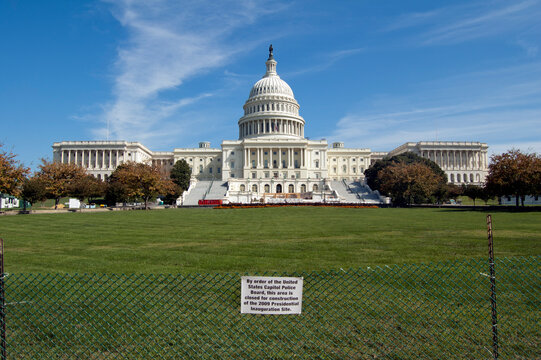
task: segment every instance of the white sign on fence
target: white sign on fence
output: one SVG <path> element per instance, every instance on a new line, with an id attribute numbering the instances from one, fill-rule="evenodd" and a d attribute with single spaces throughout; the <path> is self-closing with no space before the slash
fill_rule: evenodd
<path id="1" fill-rule="evenodd" d="M 262 314 L 300 314 L 302 309 L 302 301 L 303 277 L 275 277 L 253 276 L 241 276 L 241 313 Z"/>

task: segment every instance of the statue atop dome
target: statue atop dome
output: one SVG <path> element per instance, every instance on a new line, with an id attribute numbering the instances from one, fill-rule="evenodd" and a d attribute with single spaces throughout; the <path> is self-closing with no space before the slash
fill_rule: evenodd
<path id="1" fill-rule="evenodd" d="M 271 60 L 269 59 L 274 59 L 273 56 L 273 48 L 272 44 L 270 44 L 269 49 L 269 58 L 267 59 Z"/>

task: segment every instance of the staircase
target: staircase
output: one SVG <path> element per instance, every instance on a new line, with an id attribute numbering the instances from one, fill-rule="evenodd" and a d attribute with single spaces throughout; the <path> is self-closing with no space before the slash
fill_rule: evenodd
<path id="1" fill-rule="evenodd" d="M 198 205 L 198 201 L 204 198 L 207 193 L 212 185 L 212 181 L 197 181 L 193 187 L 189 191 L 185 197 L 183 202 L 183 206 L 194 206 Z"/>
<path id="2" fill-rule="evenodd" d="M 341 202 L 350 203 L 377 204 L 381 204 L 382 201 L 378 193 L 374 192 L 368 187 L 357 182 L 349 182 L 345 180 L 340 181 L 331 181 L 331 185 L 332 189 L 336 191 L 341 199 Z"/>
<path id="3" fill-rule="evenodd" d="M 378 204 L 382 203 L 379 193 L 372 191 L 368 186 L 360 184 L 359 182 L 349 182 L 347 184 L 351 190 L 353 192 L 357 194 L 359 201 L 363 203 Z"/>
<path id="4" fill-rule="evenodd" d="M 204 199 L 211 200 L 220 200 L 224 198 L 226 194 L 228 188 L 228 184 L 227 182 L 219 181 L 213 181 L 207 193 L 204 198 Z"/>

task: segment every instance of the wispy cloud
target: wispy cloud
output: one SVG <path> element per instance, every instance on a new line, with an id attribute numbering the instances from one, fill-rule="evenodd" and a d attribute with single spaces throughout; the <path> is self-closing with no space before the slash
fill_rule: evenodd
<path id="1" fill-rule="evenodd" d="M 314 64 L 310 66 L 304 67 L 300 70 L 289 72 L 285 74 L 287 77 L 291 77 L 295 76 L 302 75 L 309 73 L 320 72 L 327 69 L 339 61 L 347 57 L 355 55 L 365 50 L 361 48 L 354 48 L 352 49 L 347 49 L 337 50 L 333 52 L 327 53 L 321 56 L 319 60 L 314 60 Z"/>
<path id="2" fill-rule="evenodd" d="M 283 6 L 265 1 L 241 0 L 213 1 L 133 0 L 103 0 L 111 6 L 112 13 L 125 30 L 127 38 L 119 47 L 113 74 L 114 82 L 111 101 L 104 105 L 104 110 L 100 118 L 102 124 L 94 133 L 102 136 L 107 131 L 104 124 L 109 123 L 111 138 L 145 141 L 149 143 L 163 135 L 155 131 L 168 125 L 168 134 L 192 131 L 193 121 L 178 112 L 213 95 L 213 89 L 208 89 L 188 97 L 180 95 L 178 89 L 189 79 L 216 68 L 225 66 L 241 52 L 256 44 L 258 39 L 247 37 L 242 42 L 235 38 L 237 31 L 254 23 L 257 18 L 282 10 Z"/>
<path id="3" fill-rule="evenodd" d="M 521 147 L 521 144 L 539 144 L 538 140 L 541 136 L 541 62 L 526 65 L 466 74 L 421 84 L 416 91 L 406 96 L 382 95 L 363 111 L 351 112 L 340 119 L 331 137 L 331 141 L 337 140 L 346 141 L 349 146 L 371 147 L 375 150 L 390 150 L 406 141 L 436 140 L 475 141 L 487 142 L 499 149 L 505 147 Z M 541 151 L 540 146 L 533 151 Z"/>
<path id="4" fill-rule="evenodd" d="M 388 32 L 413 28 L 419 28 L 413 37 L 419 45 L 438 45 L 459 43 L 485 37 L 500 35 L 504 33 L 516 33 L 519 38 L 530 32 L 539 33 L 538 23 L 541 16 L 541 0 L 523 0 L 511 2 L 506 1 L 476 2 L 446 7 L 425 12 L 405 14 L 393 20 L 393 23 L 382 28 L 382 31 Z M 531 45 L 528 49 L 531 53 L 532 49 Z"/>

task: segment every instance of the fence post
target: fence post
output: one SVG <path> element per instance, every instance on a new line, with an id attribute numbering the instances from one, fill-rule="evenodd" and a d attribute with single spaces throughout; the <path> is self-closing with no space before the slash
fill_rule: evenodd
<path id="1" fill-rule="evenodd" d="M 489 264 L 490 270 L 491 292 L 491 296 L 492 324 L 492 336 L 493 340 L 492 344 L 493 350 L 493 355 L 494 359 L 498 359 L 498 343 L 497 320 L 496 295 L 495 271 L 494 264 L 493 234 L 492 231 L 492 221 L 490 213 L 487 217 L 488 243 L 489 249 Z"/>
<path id="2" fill-rule="evenodd" d="M 4 276 L 5 278 L 4 269 L 4 240 L 0 237 L 0 320 L 1 324 L 0 335 L 0 360 L 6 360 L 7 356 L 6 347 L 6 321 L 5 310 L 5 289 Z"/>

